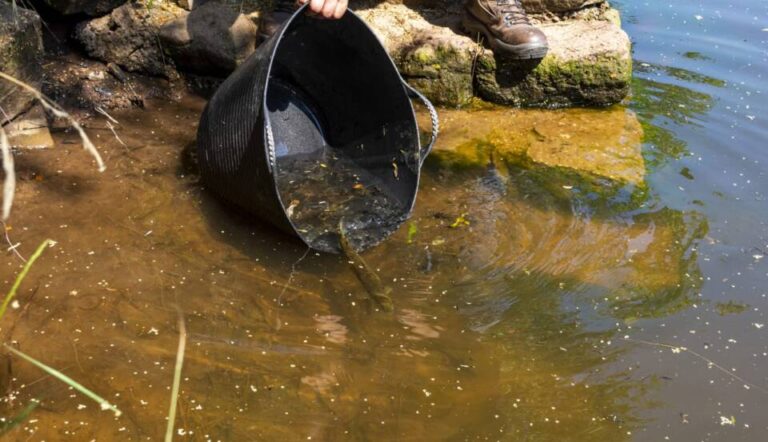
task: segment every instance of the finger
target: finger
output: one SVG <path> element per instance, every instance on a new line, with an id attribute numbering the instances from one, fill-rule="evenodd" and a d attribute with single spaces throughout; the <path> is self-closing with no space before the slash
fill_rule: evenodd
<path id="1" fill-rule="evenodd" d="M 325 2 L 324 0 L 310 0 L 310 10 L 314 13 L 319 14 L 322 12 L 323 6 Z"/>
<path id="2" fill-rule="evenodd" d="M 328 18 L 332 18 L 334 14 L 337 4 L 337 0 L 325 0 L 325 3 L 323 7 L 322 12 L 323 17 Z"/>
<path id="3" fill-rule="evenodd" d="M 334 18 L 339 19 L 343 16 L 346 11 L 348 4 L 348 0 L 338 0 L 333 16 Z"/>

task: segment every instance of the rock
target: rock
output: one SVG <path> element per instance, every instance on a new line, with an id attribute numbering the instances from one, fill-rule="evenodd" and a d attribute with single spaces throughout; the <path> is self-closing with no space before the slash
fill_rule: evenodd
<path id="1" fill-rule="evenodd" d="M 33 11 L 19 7 L 15 7 L 4 1 L 0 1 L 0 71 L 16 78 L 40 90 L 42 83 L 42 61 L 43 47 L 41 35 L 41 22 L 39 16 Z M 35 98 L 28 93 L 21 91 L 15 86 L 4 80 L 0 79 L 0 105 L 5 113 L 0 113 L 0 124 L 4 124 L 29 108 Z"/>
<path id="2" fill-rule="evenodd" d="M 7 134 L 11 148 L 35 149 L 51 148 L 55 145 L 49 129 L 44 109 L 38 104 L 29 111 L 20 116 L 4 128 Z"/>
<path id="3" fill-rule="evenodd" d="M 439 164 L 443 167 L 462 168 L 472 167 L 485 168 L 492 150 L 497 159 L 516 164 L 532 164 L 554 169 L 565 169 L 589 176 L 620 184 L 642 184 L 645 176 L 645 165 L 641 150 L 643 131 L 635 113 L 619 107 L 603 110 L 514 110 L 494 106 L 490 108 L 471 111 L 441 110 L 441 135 L 429 161 Z"/>
<path id="4" fill-rule="evenodd" d="M 529 64 L 498 59 L 489 51 L 484 51 L 477 61 L 476 86 L 480 96 L 495 103 L 518 106 L 557 107 L 580 105 L 585 106 L 606 106 L 619 102 L 628 94 L 632 74 L 631 45 L 627 34 L 613 23 L 600 21 L 572 21 L 541 26 L 550 43 L 550 51 L 539 64 Z"/>
<path id="5" fill-rule="evenodd" d="M 429 22 L 418 12 L 401 4 L 390 4 L 384 3 L 375 8 L 359 11 L 358 14 L 374 29 L 406 80 L 428 96 L 435 104 L 449 106 L 460 106 L 468 104 L 473 97 L 472 68 L 474 58 L 481 49 L 471 38 L 457 34 L 448 26 L 437 26 Z"/>
<path id="6" fill-rule="evenodd" d="M 177 5 L 182 8 L 188 11 L 190 11 L 201 2 L 197 2 L 194 0 L 174 0 Z"/>
<path id="7" fill-rule="evenodd" d="M 237 13 L 220 3 L 211 1 L 187 13 L 182 13 L 178 18 L 165 24 L 160 30 L 159 36 L 164 47 L 179 68 L 202 74 L 222 75 L 230 73 L 255 50 L 257 31 L 256 25 L 245 15 Z"/>
<path id="8" fill-rule="evenodd" d="M 540 25 L 550 41 L 550 53 L 539 63 L 496 60 L 492 51 L 477 44 L 469 37 L 462 34 L 460 4 L 447 5 L 438 8 L 414 10 L 403 4 L 385 2 L 358 12 L 370 25 L 379 36 L 405 78 L 437 104 L 448 106 L 462 106 L 469 103 L 474 92 L 494 103 L 517 106 L 555 107 L 582 105 L 591 106 L 604 106 L 620 102 L 628 94 L 631 75 L 630 42 L 628 36 L 615 24 L 609 21 L 610 15 L 604 11 L 593 20 L 571 20 Z M 595 3 L 586 0 L 578 4 L 586 5 Z"/>
<path id="9" fill-rule="evenodd" d="M 126 72 L 112 63 L 105 64 L 96 60 L 85 58 L 78 53 L 66 53 L 62 54 L 47 54 L 45 62 L 46 83 L 44 87 L 44 93 L 81 120 L 86 119 L 100 109 L 107 111 L 137 107 L 141 108 L 151 101 L 157 100 L 168 101 L 180 99 L 184 86 L 181 82 L 172 82 L 165 78 Z"/>
<path id="10" fill-rule="evenodd" d="M 124 4 L 127 0 L 43 0 L 43 2 L 55 10 L 64 15 L 83 14 L 91 16 L 101 16 Z"/>
<path id="11" fill-rule="evenodd" d="M 522 0 L 521 3 L 526 12 L 530 14 L 555 13 L 561 13 L 579 10 L 587 7 L 605 3 L 605 0 Z"/>
<path id="12" fill-rule="evenodd" d="M 607 0 L 521 0 L 524 10 L 534 18 L 546 20 L 558 17 L 563 14 L 569 14 L 578 11 L 595 7 L 600 7 L 607 4 Z M 435 11 L 442 13 L 461 13 L 465 1 L 460 0 L 385 0 L 383 3 L 398 4 L 405 4 L 410 8 Z M 359 2 L 367 7 L 371 7 L 381 3 L 381 0 L 367 0 L 369 1 Z"/>
<path id="13" fill-rule="evenodd" d="M 151 9 L 140 3 L 127 3 L 114 10 L 108 15 L 78 24 L 75 31 L 75 36 L 83 45 L 89 56 L 107 62 L 113 62 L 128 71 L 145 73 L 172 78 L 177 76 L 173 63 L 164 53 L 158 35 L 159 29 L 165 24 L 176 19 L 186 11 L 173 4 L 156 1 Z"/>

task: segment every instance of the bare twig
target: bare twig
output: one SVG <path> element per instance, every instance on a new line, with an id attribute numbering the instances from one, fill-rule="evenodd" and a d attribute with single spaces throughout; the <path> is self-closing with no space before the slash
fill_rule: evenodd
<path id="1" fill-rule="evenodd" d="M 94 109 L 99 113 L 103 115 L 110 121 L 116 124 L 120 124 L 118 121 L 109 114 L 102 108 L 100 106 L 96 106 Z"/>
<path id="2" fill-rule="evenodd" d="M 9 217 L 15 193 L 15 188 L 16 184 L 14 162 L 7 136 L 5 131 L 0 125 L 0 151 L 2 151 L 2 160 L 5 176 L 3 188 L 2 221 L 6 221 Z"/>
<path id="3" fill-rule="evenodd" d="M 18 250 L 18 246 L 22 244 L 20 242 L 15 244 L 12 241 L 8 232 L 10 231 L 10 227 L 6 225 L 5 221 L 0 221 L 0 226 L 2 226 L 3 232 L 7 243 L 8 243 L 9 247 L 6 251 L 12 251 L 20 259 L 24 262 L 27 262 L 27 260 Z"/>
<path id="4" fill-rule="evenodd" d="M 106 125 L 109 128 L 116 139 L 122 146 L 127 147 L 126 143 L 123 142 L 123 141 L 118 135 L 114 127 L 110 121 L 107 121 Z"/>

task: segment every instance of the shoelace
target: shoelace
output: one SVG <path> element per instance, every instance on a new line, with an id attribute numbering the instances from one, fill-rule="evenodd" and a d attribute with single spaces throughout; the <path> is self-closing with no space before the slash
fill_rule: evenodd
<path id="1" fill-rule="evenodd" d="M 496 2 L 500 12 L 504 21 L 510 24 L 530 24 L 528 17 L 521 5 L 520 0 L 497 0 Z"/>

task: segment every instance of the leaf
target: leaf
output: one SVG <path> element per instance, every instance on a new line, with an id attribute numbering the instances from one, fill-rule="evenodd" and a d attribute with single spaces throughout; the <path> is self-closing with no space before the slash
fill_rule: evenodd
<path id="1" fill-rule="evenodd" d="M 416 223 L 412 222 L 409 225 L 408 231 L 407 244 L 412 244 L 416 235 L 418 231 L 418 229 Z"/>
<path id="2" fill-rule="evenodd" d="M 458 228 L 464 226 L 470 226 L 470 222 L 465 218 L 468 216 L 468 213 L 463 213 L 454 221 L 455 222 L 449 226 L 452 228 Z"/>

